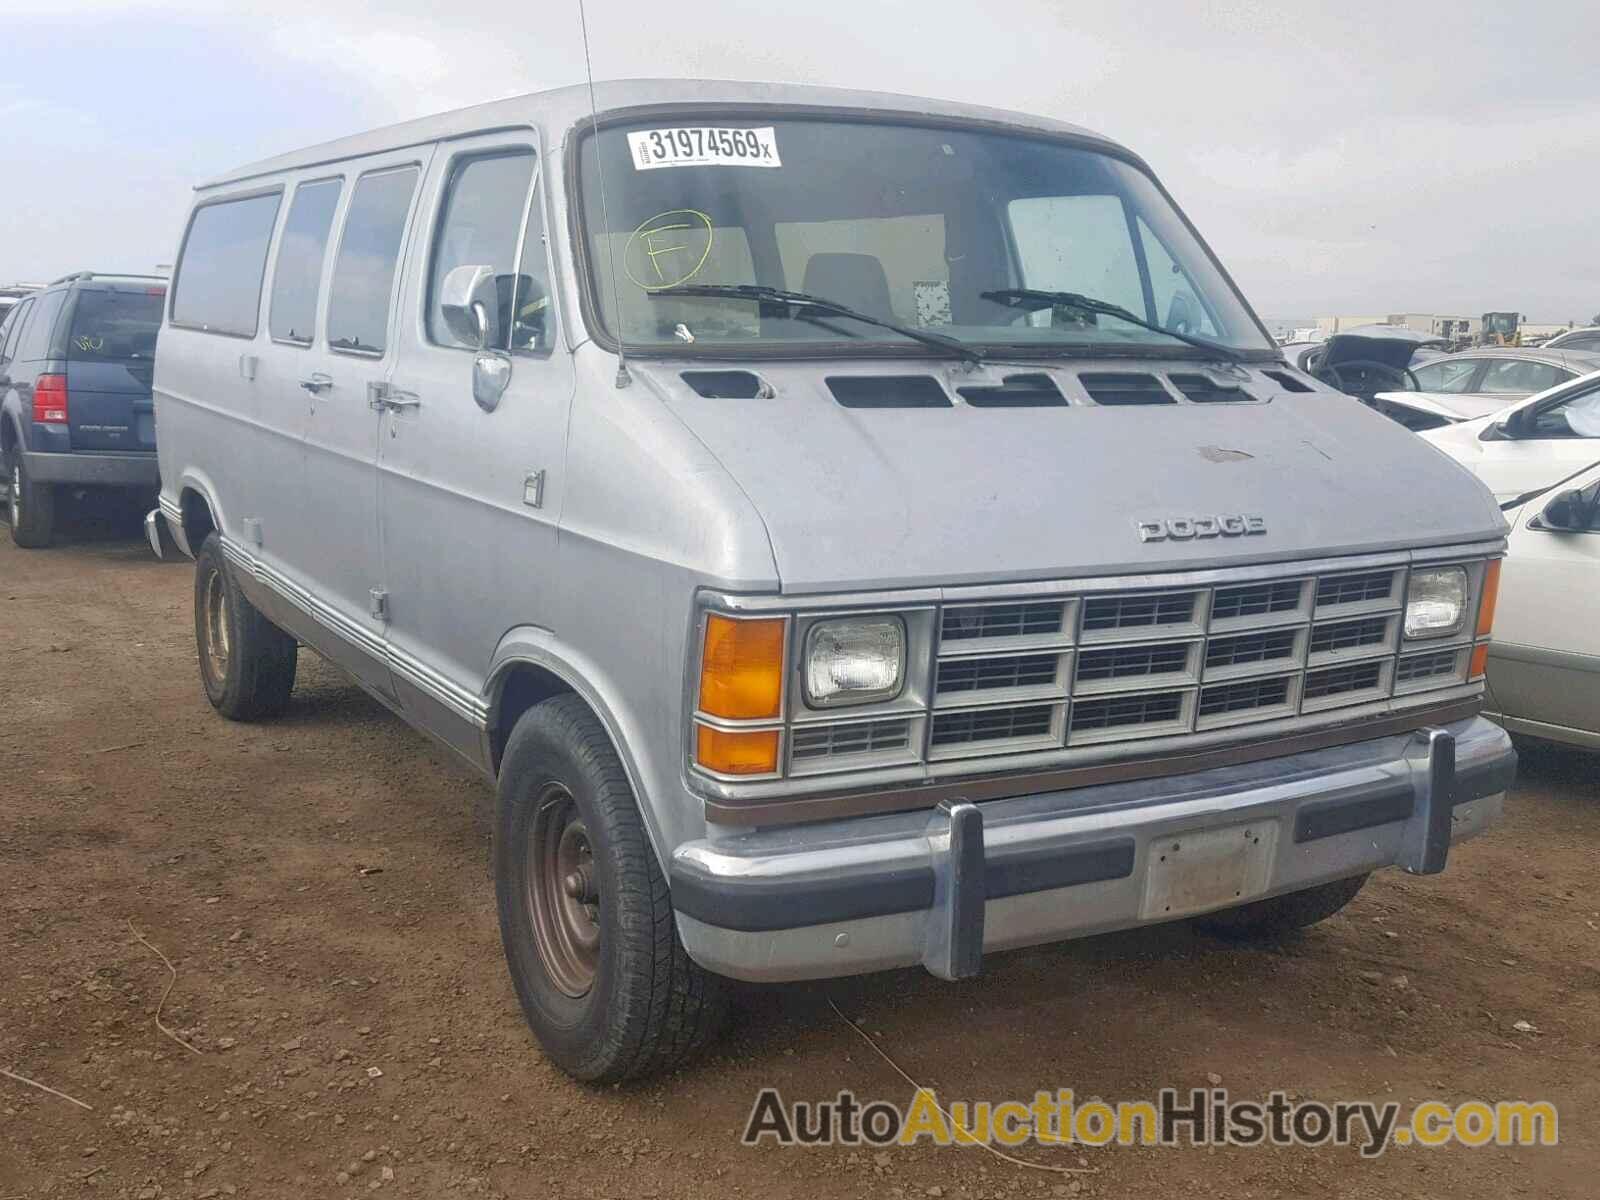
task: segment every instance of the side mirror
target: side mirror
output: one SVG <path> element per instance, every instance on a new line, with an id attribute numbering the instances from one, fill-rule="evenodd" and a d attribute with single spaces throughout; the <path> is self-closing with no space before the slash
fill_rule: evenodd
<path id="1" fill-rule="evenodd" d="M 486 413 L 496 411 L 510 381 L 513 365 L 511 357 L 503 352 L 480 350 L 474 357 L 472 385 L 474 400 Z"/>
<path id="2" fill-rule="evenodd" d="M 446 276 L 440 289 L 439 300 L 441 315 L 452 337 L 463 344 L 480 350 L 498 345 L 500 341 L 498 291 L 495 270 L 489 265 L 466 265 L 452 269 Z"/>
<path id="3" fill-rule="evenodd" d="M 1537 519 L 1539 528 L 1562 532 L 1582 532 L 1589 529 L 1592 516 L 1593 501 L 1578 489 L 1568 489 L 1559 493 L 1545 505 Z"/>

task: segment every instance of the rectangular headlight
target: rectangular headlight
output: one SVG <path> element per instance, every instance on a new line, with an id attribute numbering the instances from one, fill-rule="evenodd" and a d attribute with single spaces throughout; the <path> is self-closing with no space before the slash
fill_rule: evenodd
<path id="1" fill-rule="evenodd" d="M 899 695 L 905 675 L 906 638 L 904 621 L 897 617 L 874 617 L 819 621 L 810 628 L 806 639 L 803 669 L 807 704 L 813 707 L 830 707 L 884 700 Z"/>
<path id="2" fill-rule="evenodd" d="M 1445 636 L 1458 632 L 1462 625 L 1468 591 L 1466 571 L 1458 566 L 1412 571 L 1408 584 L 1404 628 L 1405 638 L 1424 638 Z"/>

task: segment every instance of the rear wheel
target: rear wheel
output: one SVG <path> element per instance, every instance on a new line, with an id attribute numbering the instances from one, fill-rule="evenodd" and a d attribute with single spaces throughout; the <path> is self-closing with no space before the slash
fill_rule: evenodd
<path id="1" fill-rule="evenodd" d="M 1370 876 L 1364 874 L 1198 917 L 1196 924 L 1209 932 L 1233 939 L 1261 939 L 1281 936 L 1322 921 L 1334 915 L 1354 899 Z"/>
<path id="2" fill-rule="evenodd" d="M 34 482 L 29 476 L 20 448 L 14 446 L 7 456 L 5 465 L 8 485 L 8 518 L 13 542 L 21 548 L 46 548 L 52 543 L 55 520 L 55 489 L 53 485 Z"/>
<path id="3" fill-rule="evenodd" d="M 568 694 L 534 706 L 518 722 L 508 740 L 499 776 L 494 851 L 497 898 L 504 947 L 513 982 L 528 1022 L 551 1059 L 568 1074 L 585 1081 L 611 1082 L 667 1070 L 689 1059 L 717 1034 L 726 1015 L 725 982 L 692 962 L 679 940 L 667 889 L 621 763 L 599 721 L 579 698 Z"/>
<path id="4" fill-rule="evenodd" d="M 195 596 L 195 629 L 202 682 L 213 708 L 229 719 L 244 720 L 278 715 L 287 707 L 296 673 L 297 644 L 294 638 L 270 623 L 239 589 L 226 563 L 219 535 L 214 532 L 206 537 L 196 561 Z"/>

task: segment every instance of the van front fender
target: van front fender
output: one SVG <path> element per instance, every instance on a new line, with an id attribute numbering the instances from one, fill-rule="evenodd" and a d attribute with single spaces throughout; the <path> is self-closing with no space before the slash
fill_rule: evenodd
<path id="1" fill-rule="evenodd" d="M 648 745 L 646 731 L 625 699 L 622 689 L 591 659 L 551 631 L 537 626 L 519 626 L 507 632 L 496 647 L 482 695 L 486 707 L 484 760 L 498 770 L 491 741 L 504 716 L 502 707 L 506 681 L 520 664 L 548 673 L 584 700 L 602 724 L 622 764 L 648 830 L 657 861 L 665 877 L 672 848 L 688 838 L 703 836 L 700 816 L 682 811 L 682 804 L 674 804 L 674 792 L 681 793 L 673 776 L 652 772 L 634 748 Z"/>

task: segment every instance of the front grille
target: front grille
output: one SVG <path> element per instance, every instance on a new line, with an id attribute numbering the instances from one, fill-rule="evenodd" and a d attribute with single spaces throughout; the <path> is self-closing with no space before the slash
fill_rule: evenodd
<path id="1" fill-rule="evenodd" d="M 1395 571 L 1385 570 L 1328 577 L 1319 581 L 1317 593 L 1318 609 L 1385 599 L 1391 595 Z"/>
<path id="2" fill-rule="evenodd" d="M 1376 688 L 1382 680 L 1383 663 L 1372 661 L 1352 665 L 1325 669 L 1308 673 L 1304 685 L 1304 699 L 1313 700 Z"/>
<path id="3" fill-rule="evenodd" d="M 1281 676 L 1273 678 L 1244 680 L 1239 682 L 1206 686 L 1200 693 L 1198 714 L 1201 719 L 1256 709 L 1282 706 L 1288 703 L 1292 681 L 1290 677 Z"/>
<path id="4" fill-rule="evenodd" d="M 1281 629 L 1260 633 L 1250 633 L 1210 638 L 1205 663 L 1208 670 L 1277 661 L 1293 657 L 1298 635 L 1294 629 Z"/>
<path id="5" fill-rule="evenodd" d="M 941 662 L 938 668 L 936 692 L 942 695 L 1023 687 L 1048 686 L 1055 682 L 1059 665 L 1059 656 L 1052 655 L 1015 655 L 1007 657 L 954 659 Z"/>
<path id="6" fill-rule="evenodd" d="M 910 721 L 906 719 L 879 720 L 797 727 L 793 734 L 791 756 L 795 760 L 807 760 L 841 756 L 906 750 L 910 739 Z"/>
<path id="7" fill-rule="evenodd" d="M 1125 589 L 1107 579 L 1014 598 L 987 599 L 976 589 L 963 589 L 958 602 L 935 599 L 907 607 L 908 684 L 895 698 L 857 711 L 809 713 L 788 723 L 786 769 L 797 778 L 868 769 L 1015 760 L 1014 770 L 1071 759 L 1078 749 L 1095 762 L 1114 744 L 1152 755 L 1182 752 L 1185 739 L 1254 728 L 1296 729 L 1295 719 L 1344 710 L 1373 712 L 1424 704 L 1429 695 L 1465 695 L 1472 638 L 1407 650 L 1400 635 L 1406 567 L 1373 567 L 1370 559 L 1356 570 L 1320 572 L 1304 564 L 1286 564 L 1275 576 L 1253 569 L 1251 579 L 1166 587 L 1147 576 Z"/>
<path id="8" fill-rule="evenodd" d="M 1183 712 L 1184 692 L 1163 692 L 1077 701 L 1073 707 L 1070 726 L 1072 734 L 1133 726 L 1165 724 L 1177 720 Z"/>
<path id="9" fill-rule="evenodd" d="M 1451 675 L 1457 673 L 1460 651 L 1452 649 L 1408 656 L 1400 658 L 1396 671 L 1396 685 L 1406 684 L 1433 677 Z"/>
<path id="10" fill-rule="evenodd" d="M 1282 581 L 1262 584 L 1219 588 L 1215 593 L 1212 606 L 1213 621 L 1296 611 L 1300 604 L 1302 585 L 1300 581 Z"/>
<path id="11" fill-rule="evenodd" d="M 1079 683 L 1180 673 L 1188 669 L 1189 643 L 1156 643 L 1139 646 L 1084 650 L 1079 653 L 1076 678 Z"/>
<path id="12" fill-rule="evenodd" d="M 968 743 L 1033 738 L 1050 733 L 1052 705 L 1030 705 L 992 709 L 969 709 L 937 713 L 934 718 L 930 741 L 934 748 L 945 748 Z"/>
<path id="13" fill-rule="evenodd" d="M 1189 623 L 1193 619 L 1197 594 L 1192 592 L 1092 597 L 1084 602 L 1083 628 L 1085 633 L 1152 628 Z"/>
<path id="14" fill-rule="evenodd" d="M 959 640 L 1051 636 L 1061 632 L 1065 605 L 1060 601 L 949 607 L 944 610 L 941 626 L 941 638 L 946 643 Z"/>
<path id="15" fill-rule="evenodd" d="M 1373 617 L 1320 625 L 1313 630 L 1310 643 L 1310 651 L 1313 655 L 1338 652 L 1384 644 L 1388 638 L 1389 619 L 1385 617 Z"/>

